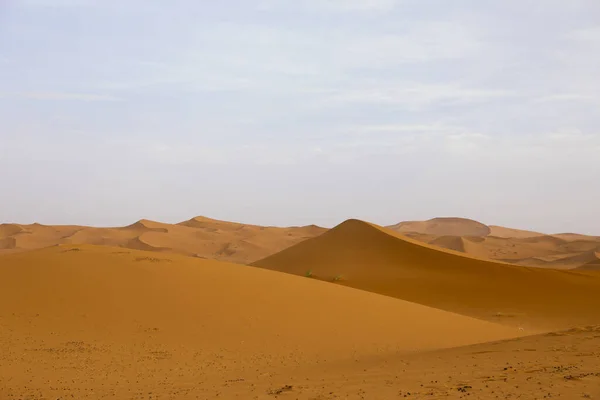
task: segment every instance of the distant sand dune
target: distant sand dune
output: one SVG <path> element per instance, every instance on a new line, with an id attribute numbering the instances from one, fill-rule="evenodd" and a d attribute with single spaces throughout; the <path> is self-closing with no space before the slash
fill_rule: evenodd
<path id="1" fill-rule="evenodd" d="M 23 226 L 16 224 L 0 224 L 0 237 L 3 237 L 15 235 L 24 232 L 26 232 L 26 230 Z"/>
<path id="2" fill-rule="evenodd" d="M 88 244 L 123 247 L 150 251 L 169 252 L 190 256 L 242 263 L 249 263 L 281 250 L 308 238 L 313 237 L 327 230 L 316 226 L 281 228 L 239 224 L 202 217 L 197 217 L 179 224 L 169 224 L 143 219 L 125 227 L 103 228 L 72 226 L 46 226 L 38 224 L 28 225 L 4 224 L 0 226 L 0 253 L 24 251 L 61 244 Z"/>
<path id="3" fill-rule="evenodd" d="M 19 252 L 60 244 L 89 244 L 144 249 L 149 251 L 170 252 L 190 256 L 246 264 L 259 260 L 305 240 L 323 234 L 327 229 L 313 225 L 289 227 L 271 227 L 222 221 L 200 216 L 175 224 L 170 224 L 143 219 L 124 227 L 101 228 L 78 226 L 60 226 L 5 224 L 0 225 L 0 254 Z M 428 244 L 465 253 L 475 257 L 543 268 L 555 268 L 572 269 L 584 265 L 576 255 L 600 250 L 600 238 L 572 233 L 550 235 L 529 231 L 486 225 L 470 219 L 447 217 L 421 221 L 410 221 L 393 225 L 389 228 L 409 237 Z M 551 263 L 560 258 L 564 259 L 562 263 Z"/>
<path id="4" fill-rule="evenodd" d="M 477 257 L 529 266 L 548 268 L 557 267 L 561 268 L 572 269 L 582 265 L 577 257 L 570 257 L 578 253 L 583 254 L 600 248 L 600 239 L 596 237 L 570 233 L 549 235 L 541 233 L 497 226 L 486 226 L 475 221 L 461 218 L 438 218 L 428 221 L 404 222 L 387 227 L 423 242 L 443 248 L 460 251 Z M 558 264 L 548 262 L 556 260 L 552 257 L 565 255 L 565 262 Z"/>
<path id="5" fill-rule="evenodd" d="M 520 238 L 522 239 L 526 238 L 544 236 L 544 234 L 542 233 L 531 231 L 516 229 L 498 226 L 490 225 L 489 227 L 491 231 L 489 235 L 492 236 L 504 238 Z"/>
<path id="6" fill-rule="evenodd" d="M 490 234 L 490 228 L 483 224 L 473 220 L 463 218 L 445 217 L 440 217 L 425 221 L 409 221 L 390 226 L 389 228 L 398 232 L 414 232 L 430 234 L 438 236 L 486 236 Z"/>

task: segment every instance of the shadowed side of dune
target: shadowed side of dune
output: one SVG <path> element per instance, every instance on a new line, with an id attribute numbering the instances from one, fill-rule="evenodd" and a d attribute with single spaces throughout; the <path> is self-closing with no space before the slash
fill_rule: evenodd
<path id="1" fill-rule="evenodd" d="M 132 224 L 118 229 L 126 230 L 130 230 L 146 232 L 151 232 L 149 231 L 156 232 L 166 233 L 170 230 L 168 229 L 169 225 L 153 221 L 142 219 Z"/>
<path id="2" fill-rule="evenodd" d="M 16 238 L 12 237 L 8 237 L 6 238 L 0 238 L 0 249 L 6 250 L 11 249 L 15 249 L 17 241 Z"/>
<path id="3" fill-rule="evenodd" d="M 460 252 L 466 252 L 465 248 L 465 244 L 463 238 L 459 236 L 441 236 L 428 243 L 432 245 Z"/>
<path id="4" fill-rule="evenodd" d="M 600 271 L 600 253 L 598 252 L 594 252 L 590 255 L 590 259 L 585 262 L 585 263 L 576 269 L 580 270 L 599 271 Z"/>
<path id="5" fill-rule="evenodd" d="M 6 224 L 0 224 L 0 238 L 2 238 L 18 234 L 27 231 L 23 226 L 16 224 L 12 224 L 8 223 Z"/>
<path id="6" fill-rule="evenodd" d="M 259 267 L 300 275 L 309 275 L 322 280 L 333 281 L 349 286 L 488 320 L 542 327 L 552 328 L 600 322 L 600 315 L 596 312 L 600 306 L 600 280 L 574 272 L 529 268 L 474 258 L 451 250 L 444 250 L 418 242 L 381 227 L 355 220 L 349 220 L 320 236 L 306 241 L 253 264 Z"/>
<path id="7" fill-rule="evenodd" d="M 172 250 L 167 247 L 163 247 L 152 244 L 145 240 L 144 237 L 145 233 L 141 235 L 133 238 L 128 241 L 124 247 L 131 249 L 148 251 L 163 252 L 168 252 Z"/>
<path id="8" fill-rule="evenodd" d="M 545 234 L 543 233 L 525 230 L 504 227 L 502 226 L 490 225 L 490 236 L 505 238 L 524 238 L 544 236 Z"/>

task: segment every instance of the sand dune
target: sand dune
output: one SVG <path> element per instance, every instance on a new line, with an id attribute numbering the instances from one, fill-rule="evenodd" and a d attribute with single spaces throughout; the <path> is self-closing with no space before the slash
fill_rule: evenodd
<path id="1" fill-rule="evenodd" d="M 306 241 L 252 264 L 261 267 L 299 275 L 309 275 L 322 280 L 338 282 L 345 285 L 487 320 L 536 328 L 558 328 L 586 324 L 600 323 L 600 315 L 597 311 L 600 306 L 600 277 L 594 277 L 576 272 L 524 267 L 474 258 L 451 250 L 444 251 L 398 234 L 390 230 L 356 220 L 349 220 L 320 236 Z"/>
<path id="2" fill-rule="evenodd" d="M 95 241 L 103 246 L 66 244 L 0 256 L 0 398 L 156 399 L 241 398 L 351 399 L 424 398 L 462 398 L 535 397 L 592 398 L 600 395 L 600 328 L 592 326 L 524 337 L 543 330 L 598 323 L 600 273 L 595 270 L 598 254 L 588 261 L 590 270 L 566 271 L 522 267 L 475 258 L 459 251 L 444 250 L 371 224 L 353 220 L 256 263 L 260 268 L 173 254 L 172 248 L 185 249 L 196 235 L 202 243 L 233 229 L 243 232 L 268 231 L 279 239 L 278 228 L 246 227 L 202 219 L 177 225 L 142 221 L 123 228 L 45 227 L 5 228 L 5 241 L 40 230 L 48 238 L 61 236 L 64 241 Z M 441 244 L 473 251 L 472 247 L 497 237 L 430 236 Z M 112 242 L 152 248 L 148 251 L 111 246 Z M 237 251 L 236 243 L 227 243 L 219 249 L 225 254 Z M 320 228 L 308 227 L 303 232 L 317 234 Z M 257 245 L 242 238 L 243 246 Z M 573 240 L 577 249 L 587 247 Z"/>
<path id="3" fill-rule="evenodd" d="M 0 225 L 0 254 L 30 250 L 60 244 L 88 244 L 114 246 L 151 251 L 170 252 L 190 256 L 241 263 L 246 263 L 257 260 L 284 249 L 305 239 L 316 236 L 326 230 L 315 225 L 285 228 L 256 226 L 215 220 L 203 217 L 198 217 L 178 224 L 168 224 L 143 219 L 125 227 L 103 228 L 76 226 L 46 226 L 38 224 L 28 225 L 6 224 Z"/>
<path id="4" fill-rule="evenodd" d="M 487 236 L 490 232 L 490 228 L 483 224 L 473 220 L 463 218 L 445 217 L 441 217 L 423 221 L 411 221 L 403 222 L 387 227 L 393 230 L 403 233 L 410 232 L 429 234 L 439 236 Z"/>
<path id="5" fill-rule="evenodd" d="M 589 260 L 587 260 L 584 264 L 577 268 L 577 270 L 579 270 L 600 271 L 600 252 L 593 252 L 590 256 Z"/>
<path id="6" fill-rule="evenodd" d="M 439 218 L 427 221 L 405 222 L 387 227 L 417 240 L 443 248 L 463 252 L 473 256 L 528 266 L 571 269 L 582 266 L 588 252 L 600 250 L 600 239 L 596 237 L 570 233 L 549 235 L 541 233 L 497 226 L 486 226 L 476 221 L 458 218 Z M 553 263 L 557 258 L 563 258 L 563 263 Z"/>
<path id="7" fill-rule="evenodd" d="M 600 236 L 593 236 L 585 235 L 574 233 L 562 233 L 558 234 L 553 234 L 552 236 L 568 241 L 589 241 L 600 242 Z"/>
<path id="8" fill-rule="evenodd" d="M 110 247 L 61 245 L 35 251 L 0 256 L 0 393 L 10 387 L 58 397 L 58 388 L 102 382 L 117 391 L 135 387 L 141 380 L 160 391 L 162 382 L 178 378 L 178 371 L 196 374 L 185 378 L 191 381 L 207 381 L 212 374 L 217 376 L 215 383 L 220 386 L 228 379 L 239 379 L 240 374 L 256 374 L 270 368 L 360 359 L 365 357 L 444 348 L 520 336 L 523 331 L 392 298 L 318 281 L 251 267 L 179 256 Z"/>
<path id="9" fill-rule="evenodd" d="M 545 234 L 537 232 L 525 230 L 504 227 L 500 226 L 490 225 L 490 236 L 493 236 L 503 238 L 518 238 L 523 239 L 527 238 L 534 237 L 544 236 Z"/>
<path id="10" fill-rule="evenodd" d="M 216 220 L 205 217 L 196 217 L 177 224 L 169 224 L 143 219 L 125 227 L 105 228 L 74 226 L 57 226 L 5 224 L 0 225 L 0 254 L 19 252 L 59 244 L 88 244 L 114 246 L 160 252 L 171 252 L 184 255 L 246 264 L 266 257 L 309 238 L 322 234 L 326 229 L 314 225 L 286 228 L 257 226 Z M 584 265 L 580 260 L 593 251 L 600 251 L 600 238 L 570 233 L 551 235 L 494 226 L 488 227 L 476 221 L 460 218 L 435 218 L 428 221 L 403 222 L 389 227 L 412 238 L 439 247 L 463 252 L 473 256 L 529 266 L 572 269 Z M 563 263 L 550 263 L 559 258 L 564 258 Z"/>

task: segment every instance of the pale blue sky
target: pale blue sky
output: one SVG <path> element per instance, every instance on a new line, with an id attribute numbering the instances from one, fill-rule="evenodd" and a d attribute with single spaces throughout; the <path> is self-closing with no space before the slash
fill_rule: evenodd
<path id="1" fill-rule="evenodd" d="M 330 227 L 351 216 L 382 224 L 441 216 L 464 216 L 490 223 L 550 232 L 573 231 L 600 234 L 600 2 L 596 0 L 221 0 L 0 0 L 0 221 L 123 225 L 144 217 L 173 223 L 196 215 L 261 224 L 288 225 L 314 223 Z"/>

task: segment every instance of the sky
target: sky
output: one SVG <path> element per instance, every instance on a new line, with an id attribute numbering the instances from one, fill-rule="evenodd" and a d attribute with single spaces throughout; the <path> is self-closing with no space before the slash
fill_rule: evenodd
<path id="1" fill-rule="evenodd" d="M 552 233 L 576 232 L 600 235 L 600 2 L 595 0 L 193 0 L 0 0 L 0 222 L 118 226 L 144 218 L 175 223 L 199 215 L 241 222 L 281 226 L 315 224 L 331 227 L 351 217 L 383 224 L 445 216 L 468 217 L 487 223 Z"/>

